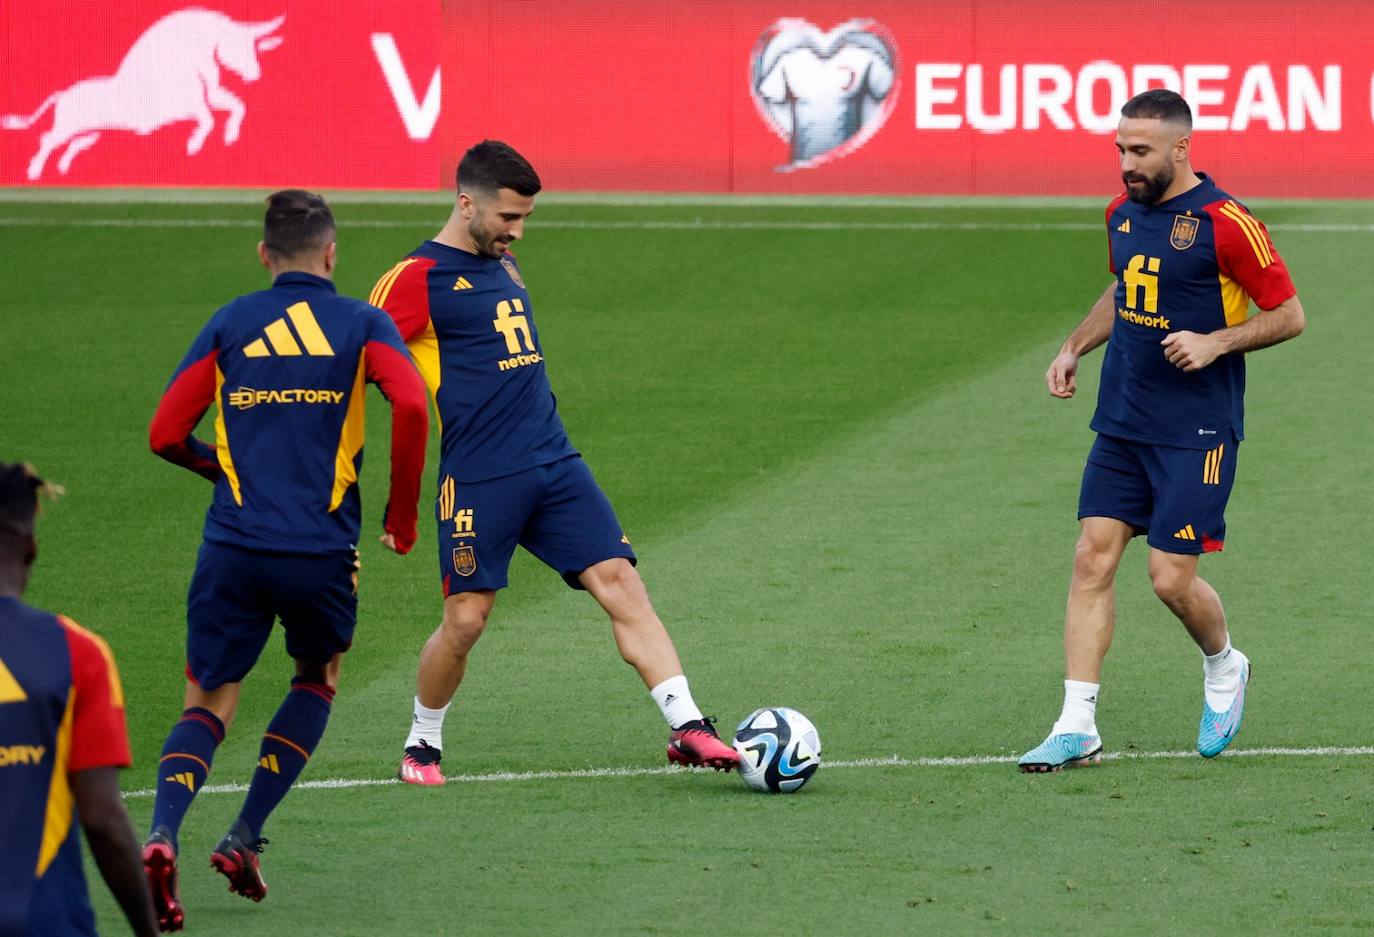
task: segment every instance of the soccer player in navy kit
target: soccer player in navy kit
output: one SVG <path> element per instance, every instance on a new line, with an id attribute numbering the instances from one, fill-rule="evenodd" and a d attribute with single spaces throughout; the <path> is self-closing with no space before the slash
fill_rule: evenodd
<path id="1" fill-rule="evenodd" d="M 587 590 L 609 615 L 620 654 L 637 670 L 671 728 L 667 752 L 670 762 L 729 770 L 739 759 L 695 705 L 671 638 L 657 616 L 634 565 L 635 556 L 609 502 L 566 435 L 551 391 L 528 290 L 508 245 L 520 237 L 542 183 L 529 163 L 509 145 L 487 140 L 472 147 L 459 162 L 457 204 L 442 230 L 381 277 L 370 299 L 394 318 L 434 397 L 442 432 L 437 514 L 440 570 L 445 600 L 443 618 L 421 652 L 412 725 L 398 775 L 409 784 L 441 785 L 442 723 L 464 674 L 469 653 L 484 629 L 517 543 L 524 546 L 576 588 Z"/>
<path id="2" fill-rule="evenodd" d="M 148 937 L 158 931 L 139 859 L 138 842 L 119 792 L 118 769 L 130 763 L 123 694 L 114 658 L 103 640 L 66 618 L 30 606 L 20 600 L 38 551 L 34 528 L 40 492 L 56 493 L 25 465 L 0 463 L 0 834 L 0 937 L 94 937 L 96 930 L 82 866 L 79 824 L 97 865 L 136 934 Z"/>
<path id="3" fill-rule="evenodd" d="M 1243 436 L 1244 353 L 1284 341 L 1301 333 L 1306 322 L 1295 288 L 1262 223 L 1190 164 L 1191 111 L 1181 96 L 1166 89 L 1141 93 L 1124 104 L 1116 138 L 1125 192 L 1108 206 L 1109 268 L 1116 278 L 1060 349 L 1045 377 L 1052 396 L 1072 398 L 1080 357 L 1108 340 L 1093 427 L 1098 434 L 1084 470 L 1079 505 L 1081 532 L 1076 547 L 1065 625 L 1066 678 L 1064 708 L 1045 741 L 1019 759 L 1021 771 L 1041 772 L 1099 762 L 1103 745 L 1094 720 L 1101 668 L 1114 632 L 1114 575 L 1130 538 L 1145 533 L 1150 550 L 1149 572 L 1156 594 L 1181 622 L 1204 654 L 1204 702 L 1197 743 L 1198 753 L 1211 758 L 1225 749 L 1240 728 L 1251 662 L 1232 645 L 1220 597 L 1196 572 L 1200 554 L 1222 549 L 1226 528 L 1223 514 L 1235 476 L 1237 451 Z M 1251 300 L 1261 311 L 1249 317 Z"/>
<path id="4" fill-rule="evenodd" d="M 362 514 L 356 478 L 362 462 L 365 383 L 375 383 L 392 406 L 390 495 L 383 518 L 383 544 L 397 553 L 407 553 L 416 540 L 417 505 L 428 419 L 424 386 L 391 320 L 377 308 L 337 294 L 331 279 L 336 254 L 334 219 L 323 198 L 304 191 L 284 190 L 269 197 L 258 259 L 273 274 L 272 288 L 237 298 L 216 312 L 193 343 L 164 393 L 148 432 L 154 452 L 216 483 L 189 595 L 185 710 L 166 740 L 158 770 L 156 801 L 144 862 L 162 929 L 179 930 L 185 919 L 177 888 L 178 829 L 209 772 L 213 756 L 235 714 L 241 687 L 280 617 L 298 674 L 263 737 L 257 767 L 240 815 L 211 854 L 211 864 L 229 879 L 231 891 L 259 901 L 267 891 L 259 869 L 263 822 L 291 787 L 325 731 L 343 655 L 351 645 L 357 607 L 357 549 Z M 191 435 L 211 403 L 217 407 L 213 447 Z"/>

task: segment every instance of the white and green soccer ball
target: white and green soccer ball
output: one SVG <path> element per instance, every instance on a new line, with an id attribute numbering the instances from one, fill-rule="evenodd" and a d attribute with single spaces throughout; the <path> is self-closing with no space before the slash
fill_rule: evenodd
<path id="1" fill-rule="evenodd" d="M 763 792 L 792 793 L 798 790 L 816 773 L 821 761 L 821 743 L 817 730 L 808 718 L 796 710 L 784 707 L 758 709 L 743 720 L 736 730 L 733 746 L 740 756 L 739 774 L 749 787 Z"/>

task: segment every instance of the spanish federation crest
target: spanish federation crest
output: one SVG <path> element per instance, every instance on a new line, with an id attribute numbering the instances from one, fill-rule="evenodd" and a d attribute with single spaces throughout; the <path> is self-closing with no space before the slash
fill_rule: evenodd
<path id="1" fill-rule="evenodd" d="M 1200 224 L 1200 219 L 1190 214 L 1176 216 L 1173 225 L 1170 236 L 1170 243 L 1173 248 L 1180 251 L 1187 250 L 1194 243 Z"/>
<path id="2" fill-rule="evenodd" d="M 453 566 L 458 574 L 465 577 L 471 576 L 476 570 L 477 566 L 473 547 L 467 545 L 453 548 Z"/>
<path id="3" fill-rule="evenodd" d="M 514 262 L 509 256 L 502 256 L 500 262 L 503 267 L 511 278 L 520 288 L 525 289 L 526 287 Z"/>

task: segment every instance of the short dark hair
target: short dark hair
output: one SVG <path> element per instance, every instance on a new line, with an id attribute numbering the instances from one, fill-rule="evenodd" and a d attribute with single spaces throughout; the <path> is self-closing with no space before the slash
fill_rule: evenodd
<path id="1" fill-rule="evenodd" d="M 1176 92 L 1166 89 L 1151 89 L 1135 95 L 1122 106 L 1121 115 L 1126 118 L 1139 119 L 1157 119 L 1162 121 L 1181 124 L 1191 130 L 1192 126 L 1192 112 L 1186 100 Z"/>
<path id="2" fill-rule="evenodd" d="M 511 146 L 503 142 L 494 140 L 485 140 L 470 148 L 463 156 L 458 167 L 456 181 L 459 191 L 477 191 L 486 194 L 493 194 L 502 188 L 509 188 L 523 196 L 530 197 L 538 193 L 542 187 L 541 180 L 529 162 Z"/>
<path id="3" fill-rule="evenodd" d="M 40 493 L 56 498 L 62 489 L 43 480 L 30 465 L 23 463 L 0 463 L 0 554 L 9 553 L 21 556 L 29 549 L 33 536 L 35 518 L 38 512 L 38 498 Z"/>
<path id="4" fill-rule="evenodd" d="M 263 241 L 267 251 L 274 257 L 280 259 L 291 258 L 303 253 L 323 249 L 335 238 L 335 222 L 329 206 L 320 195 L 298 189 L 289 189 L 275 192 L 266 199 L 267 209 L 265 214 Z"/>

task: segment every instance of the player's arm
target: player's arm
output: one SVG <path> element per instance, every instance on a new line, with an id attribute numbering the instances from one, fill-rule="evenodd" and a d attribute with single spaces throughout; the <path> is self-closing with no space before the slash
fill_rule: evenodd
<path id="1" fill-rule="evenodd" d="M 373 334 L 364 348 L 365 377 L 370 382 L 376 384 L 392 408 L 391 467 L 390 492 L 383 519 L 382 543 L 399 554 L 407 554 L 417 540 L 418 502 L 428 434 L 428 409 L 425 386 L 393 323 L 379 314 L 375 320 Z"/>
<path id="2" fill-rule="evenodd" d="M 1114 319 L 1115 295 L 1117 284 L 1114 279 L 1094 304 L 1089 313 L 1068 336 L 1046 373 L 1046 382 L 1051 395 L 1061 398 L 1071 398 L 1076 393 L 1076 374 L 1080 358 L 1106 342 L 1110 336 Z"/>
<path id="3" fill-rule="evenodd" d="M 1301 334 L 1305 327 L 1305 314 L 1299 299 L 1295 294 L 1270 310 L 1262 310 L 1242 323 L 1204 334 L 1183 331 L 1169 334 L 1162 342 L 1168 360 L 1185 371 L 1196 371 L 1209 365 L 1223 354 L 1252 351 L 1278 344 Z"/>
<path id="4" fill-rule="evenodd" d="M 1206 210 L 1212 219 L 1218 267 L 1222 275 L 1241 286 L 1261 312 L 1246 320 L 1209 333 L 1182 331 L 1167 335 L 1161 342 L 1167 359 L 1182 370 L 1190 372 L 1206 367 L 1224 354 L 1250 351 L 1281 343 L 1300 334 L 1305 327 L 1305 314 L 1285 264 L 1275 249 L 1265 226 L 1234 202 L 1229 201 L 1207 206 Z"/>
<path id="5" fill-rule="evenodd" d="M 60 618 L 67 639 L 73 686 L 72 732 L 68 761 L 68 777 L 78 815 L 97 866 L 137 935 L 153 935 L 159 933 L 143 869 L 139 845 L 119 792 L 118 769 L 130 763 L 122 687 L 113 657 L 105 641 L 65 618 Z"/>
<path id="6" fill-rule="evenodd" d="M 135 934 L 146 937 L 158 934 L 156 919 L 143 868 L 139 844 L 120 794 L 117 767 L 100 767 L 70 773 L 69 780 L 76 807 L 90 851 L 105 882 L 123 910 Z"/>
<path id="7" fill-rule="evenodd" d="M 194 437 L 193 430 L 214 400 L 216 389 L 217 350 L 212 319 L 196 340 L 178 367 L 164 392 L 149 426 L 149 444 L 154 453 L 167 460 L 195 472 L 212 481 L 217 481 L 222 473 L 214 447 Z"/>

